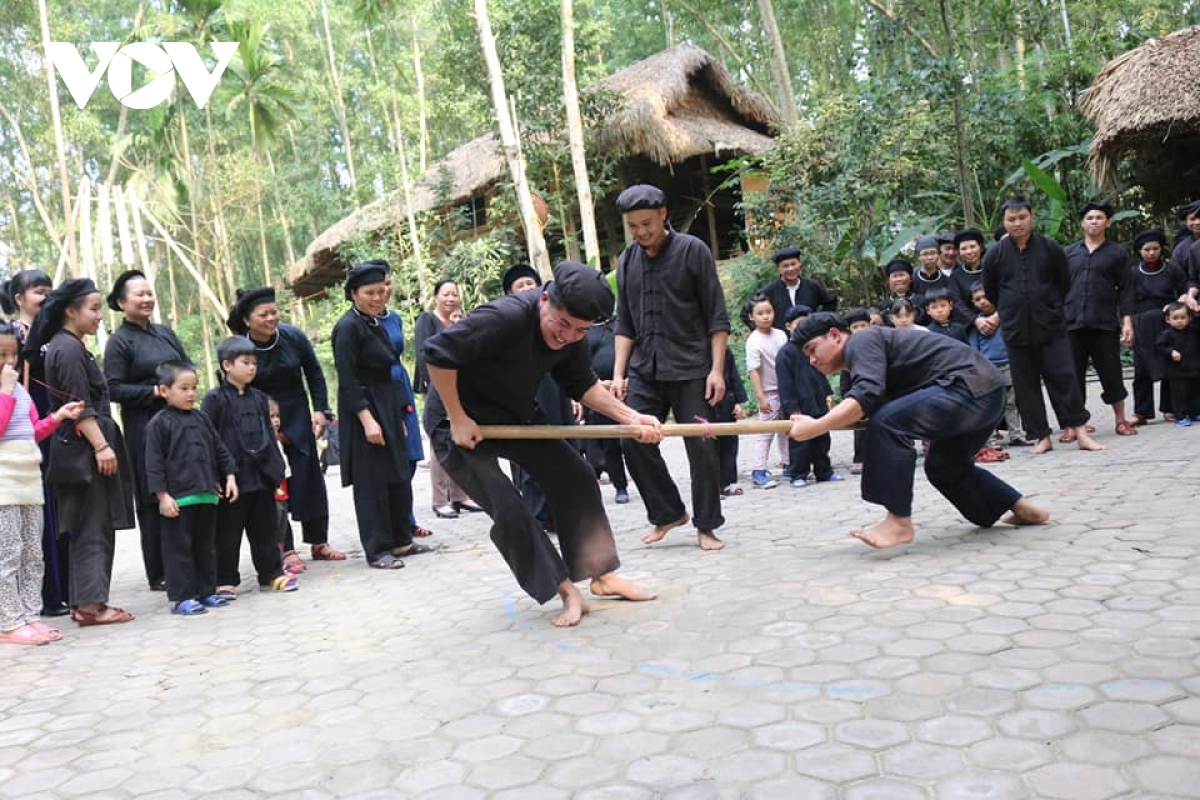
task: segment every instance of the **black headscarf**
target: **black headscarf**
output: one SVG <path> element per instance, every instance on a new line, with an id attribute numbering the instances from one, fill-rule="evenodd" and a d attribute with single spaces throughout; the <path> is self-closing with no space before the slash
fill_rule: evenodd
<path id="1" fill-rule="evenodd" d="M 248 327 L 244 321 L 253 311 L 259 305 L 276 302 L 275 288 L 269 286 L 250 289 L 236 289 L 236 298 L 227 320 L 227 327 L 235 334 L 244 335 L 248 334 Z"/>
<path id="2" fill-rule="evenodd" d="M 135 269 L 131 269 L 120 274 L 116 279 L 111 290 L 106 299 L 107 304 L 110 309 L 117 312 L 122 312 L 119 303 L 123 298 L 125 291 L 126 284 L 131 280 L 137 278 L 147 279 L 145 275 L 142 271 Z"/>
<path id="3" fill-rule="evenodd" d="M 516 264 L 507 269 L 502 276 L 502 289 L 504 294 L 507 295 L 511 293 L 511 289 L 515 282 L 524 277 L 532 278 L 536 282 L 537 286 L 541 286 L 543 282 L 539 273 L 527 264 Z"/>
<path id="4" fill-rule="evenodd" d="M 344 286 L 344 292 L 347 300 L 352 300 L 352 290 L 365 285 L 384 282 L 390 271 L 390 264 L 383 260 L 370 260 L 355 265 L 348 271 Z"/>
<path id="5" fill-rule="evenodd" d="M 25 358 L 36 357 L 42 348 L 63 325 L 67 309 L 82 298 L 100 291 L 90 278 L 78 278 L 66 281 L 48 295 L 31 325 L 22 353 Z"/>

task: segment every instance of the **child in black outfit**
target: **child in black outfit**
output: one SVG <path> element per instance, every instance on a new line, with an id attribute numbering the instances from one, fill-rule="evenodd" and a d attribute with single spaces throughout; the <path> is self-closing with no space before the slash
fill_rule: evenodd
<path id="1" fill-rule="evenodd" d="M 926 327 L 931 332 L 942 334 L 966 343 L 967 339 L 967 331 L 963 324 L 951 320 L 954 312 L 954 300 L 948 289 L 940 288 L 927 292 L 924 296 L 924 302 L 926 317 Z"/>
<path id="2" fill-rule="evenodd" d="M 785 419 L 797 413 L 813 417 L 822 417 L 828 410 L 832 392 L 828 379 L 813 366 L 798 346 L 794 345 L 790 340 L 781 348 L 776 358 L 776 370 L 779 387 L 780 417 Z M 817 482 L 842 481 L 842 477 L 833 471 L 829 455 L 832 437 L 827 433 L 805 442 L 788 439 L 789 461 L 787 476 L 793 488 L 802 488 L 808 485 L 806 478 L 811 468 Z M 784 316 L 785 327 L 790 334 L 802 319 L 812 313 L 807 306 L 797 305 L 789 309 Z"/>
<path id="3" fill-rule="evenodd" d="M 230 600 L 237 598 L 242 531 L 250 542 L 251 556 L 262 590 L 289 592 L 299 588 L 298 578 L 284 572 L 281 552 L 277 542 L 277 510 L 275 492 L 285 475 L 285 464 L 280 454 L 271 420 L 268 395 L 250 385 L 257 372 L 257 356 L 254 344 L 246 337 L 234 336 L 222 341 L 216 349 L 225 380 L 206 394 L 202 406 L 237 464 L 241 495 L 222 502 L 217 510 L 217 595 Z"/>
<path id="4" fill-rule="evenodd" d="M 1169 381 L 1172 409 L 1176 417 L 1176 426 L 1190 427 L 1194 419 L 1200 422 L 1200 337 L 1197 326 L 1192 324 L 1191 312 L 1183 303 L 1171 302 L 1166 306 L 1165 315 L 1168 327 L 1160 333 L 1156 341 L 1156 349 L 1163 361 L 1165 378 Z"/>
<path id="5" fill-rule="evenodd" d="M 713 410 L 713 422 L 731 422 L 745 418 L 744 404 L 748 401 L 748 397 L 731 348 L 727 347 L 724 367 L 725 395 Z M 739 436 L 723 436 L 718 438 L 719 469 L 721 492 L 722 498 L 744 494 L 743 489 L 738 484 L 738 469 L 737 462 L 739 447 Z"/>
<path id="6" fill-rule="evenodd" d="M 208 608 L 223 606 L 228 602 L 216 595 L 216 509 L 222 496 L 228 503 L 238 500 L 237 466 L 208 418 L 194 409 L 197 391 L 196 373 L 191 367 L 177 362 L 164 362 L 157 370 L 157 392 L 168 404 L 150 420 L 145 430 L 147 489 L 157 497 L 162 521 L 162 549 L 168 599 L 174 604 L 173 613 L 186 616 L 205 614 Z"/>

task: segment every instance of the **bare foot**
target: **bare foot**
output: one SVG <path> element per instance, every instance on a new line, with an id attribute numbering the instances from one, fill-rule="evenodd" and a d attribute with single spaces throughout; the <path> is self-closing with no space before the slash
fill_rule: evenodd
<path id="1" fill-rule="evenodd" d="M 597 597 L 618 597 L 631 601 L 647 601 L 656 599 L 656 594 L 641 588 L 618 575 L 614 571 L 593 579 L 590 584 L 590 592 Z"/>
<path id="2" fill-rule="evenodd" d="M 703 550 L 710 551 L 722 550 L 726 544 L 716 536 L 712 531 L 697 531 L 699 547 Z"/>
<path id="3" fill-rule="evenodd" d="M 1075 429 L 1077 445 L 1080 450 L 1095 451 L 1101 451 L 1107 448 L 1098 442 L 1089 435 L 1089 432 L 1085 426 L 1081 426 Z"/>
<path id="4" fill-rule="evenodd" d="M 558 592 L 563 602 L 563 610 L 553 618 L 552 622 L 555 627 L 570 627 L 578 625 L 582 617 L 588 610 L 580 592 L 571 581 L 567 580 L 560 583 Z"/>
<path id="5" fill-rule="evenodd" d="M 1050 512 L 1034 504 L 1025 498 L 1021 498 L 1001 520 L 1003 523 L 1022 526 L 1029 525 L 1040 525 L 1046 523 L 1050 518 Z"/>
<path id="6" fill-rule="evenodd" d="M 1048 452 L 1052 450 L 1052 445 L 1050 437 L 1048 436 L 1037 441 L 1031 451 L 1032 455 L 1040 455 Z"/>
<path id="7" fill-rule="evenodd" d="M 646 544 L 652 544 L 657 542 L 664 538 L 671 529 L 685 525 L 690 521 L 690 516 L 686 513 L 677 520 L 663 525 L 655 526 L 653 529 L 642 536 L 642 542 Z"/>
<path id="8" fill-rule="evenodd" d="M 914 529 L 910 517 L 900 517 L 889 512 L 883 520 L 865 529 L 855 529 L 849 534 L 873 548 L 884 549 L 906 544 L 912 542 L 914 538 Z"/>

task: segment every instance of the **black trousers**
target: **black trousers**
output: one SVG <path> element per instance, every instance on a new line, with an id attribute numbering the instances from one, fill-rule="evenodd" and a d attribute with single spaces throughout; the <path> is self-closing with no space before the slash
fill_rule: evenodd
<path id="1" fill-rule="evenodd" d="M 643 499 L 651 524 L 662 525 L 678 520 L 685 514 L 686 509 L 657 444 L 643 444 L 633 439 L 624 439 L 623 447 L 629 471 Z M 705 380 L 701 378 L 685 381 L 649 381 L 633 374 L 629 377 L 626 403 L 640 413 L 652 415 L 664 421 L 670 412 L 678 422 L 692 422 L 695 417 L 710 418 L 713 412 L 705 400 Z M 719 459 L 717 445 L 713 439 L 689 437 L 685 441 L 691 476 L 692 488 L 693 523 L 698 530 L 713 531 L 725 523 L 721 511 Z"/>
<path id="2" fill-rule="evenodd" d="M 896 516 L 911 517 L 912 511 L 913 479 L 916 457 L 913 441 L 919 439 L 930 442 L 925 462 L 926 475 L 932 485 L 969 521 L 981 527 L 990 526 L 1022 496 L 1009 485 L 975 463 L 974 456 L 987 441 L 1003 412 L 1005 392 L 1003 387 L 976 399 L 961 382 L 946 386 L 929 386 L 885 403 L 869 418 L 865 438 L 865 454 L 861 488 L 863 500 L 882 505 Z"/>
<path id="3" fill-rule="evenodd" d="M 788 440 L 789 462 L 788 478 L 792 479 L 805 477 L 811 469 L 817 481 L 827 481 L 833 472 L 829 454 L 831 446 L 831 437 L 828 433 L 807 441 Z"/>
<path id="4" fill-rule="evenodd" d="M 43 484 L 45 501 L 42 547 L 45 566 L 42 587 L 42 597 L 43 609 L 47 611 L 57 610 L 68 604 L 69 568 L 69 539 L 57 536 L 57 524 L 54 512 L 54 500 L 48 484 Z"/>
<path id="5" fill-rule="evenodd" d="M 145 505 L 139 505 L 136 510 L 140 537 L 141 549 L 146 577 L 149 585 L 153 587 L 165 579 L 164 548 L 162 537 L 162 519 L 156 501 Z"/>
<path id="6" fill-rule="evenodd" d="M 481 443 L 473 450 L 462 449 L 451 442 L 448 422 L 443 422 L 429 435 L 434 454 L 451 478 L 481 506 L 493 521 L 490 537 L 525 592 L 541 604 L 555 597 L 563 580 L 581 581 L 615 571 L 620 565 L 612 530 L 605 512 L 593 470 L 573 447 L 563 441 L 489 440 Z M 521 466 L 542 486 L 556 525 L 561 555 L 496 462 L 499 456 Z"/>
<path id="7" fill-rule="evenodd" d="M 1064 336 L 1041 345 L 1008 345 L 1011 374 L 1017 406 L 1029 438 L 1039 440 L 1050 435 L 1051 429 L 1048 422 L 1041 386 L 1043 380 L 1060 428 L 1076 427 L 1085 424 L 1089 419 L 1076 378 L 1074 364 L 1068 339 Z"/>
<path id="8" fill-rule="evenodd" d="M 853 433 L 853 447 L 852 462 L 858 464 L 862 463 L 865 449 L 864 445 L 865 439 L 865 430 L 855 430 Z"/>
<path id="9" fill-rule="evenodd" d="M 1081 398 L 1086 398 L 1085 377 L 1089 359 L 1093 365 L 1102 387 L 1101 401 L 1108 406 L 1127 398 L 1128 392 L 1124 384 L 1120 355 L 1120 331 L 1089 328 L 1068 331 L 1077 385 Z"/>
<path id="10" fill-rule="evenodd" d="M 261 490 L 241 494 L 236 503 L 220 502 L 217 511 L 217 570 L 216 585 L 240 585 L 239 567 L 242 536 L 244 531 L 249 544 L 259 586 L 266 585 L 283 574 L 281 553 L 277 541 L 277 510 L 273 490 Z"/>
<path id="11" fill-rule="evenodd" d="M 369 563 L 391 553 L 393 548 L 402 547 L 412 544 L 412 531 L 411 520 L 413 500 L 411 479 L 390 483 L 377 482 L 356 473 L 353 489 L 353 497 L 360 539 L 365 557 Z"/>
<path id="12" fill-rule="evenodd" d="M 1148 420 L 1155 418 L 1154 387 L 1155 381 L 1152 370 L 1152 366 L 1146 363 L 1146 359 L 1141 357 L 1139 351 L 1135 350 L 1134 355 L 1134 377 L 1133 381 L 1134 413 Z M 1165 378 L 1160 381 L 1159 393 L 1160 395 L 1159 410 L 1166 413 L 1170 404 L 1170 398 L 1172 394 L 1171 381 Z"/>
<path id="13" fill-rule="evenodd" d="M 583 441 L 585 459 L 592 465 L 598 479 L 602 472 L 607 472 L 615 489 L 624 490 L 629 485 L 625 468 L 622 445 L 620 439 L 588 439 Z M 589 425 L 611 425 L 617 423 L 603 415 L 590 409 L 585 412 L 585 422 Z"/>
<path id="14" fill-rule="evenodd" d="M 209 504 L 180 507 L 178 517 L 161 517 L 162 562 L 165 569 L 168 599 L 174 602 L 205 597 L 214 594 L 216 582 L 216 530 L 217 506 Z"/>
<path id="15" fill-rule="evenodd" d="M 1195 416 L 1200 410 L 1200 378 L 1192 377 L 1178 377 L 1170 380 L 1169 385 L 1172 411 L 1180 421 L 1185 418 Z"/>

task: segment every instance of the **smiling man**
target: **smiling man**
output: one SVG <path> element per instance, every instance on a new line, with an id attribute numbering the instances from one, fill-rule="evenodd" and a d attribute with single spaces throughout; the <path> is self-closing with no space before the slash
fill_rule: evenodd
<path id="1" fill-rule="evenodd" d="M 785 330 L 783 320 L 788 310 L 797 305 L 806 306 L 815 311 L 836 311 L 838 300 L 837 296 L 818 281 L 802 276 L 802 255 L 800 250 L 794 247 L 784 247 L 775 252 L 772 257 L 778 272 L 778 278 L 758 290 L 768 298 L 775 312 L 773 326 L 780 330 Z"/>
<path id="2" fill-rule="evenodd" d="M 564 607 L 553 623 L 561 627 L 576 625 L 586 609 L 574 582 L 589 579 L 592 594 L 650 601 L 655 596 L 615 574 L 620 561 L 592 468 L 563 440 L 486 440 L 478 424 L 531 424 L 535 410 L 534 396 L 541 378 L 549 373 L 568 395 L 602 414 L 623 423 L 646 426 L 641 440 L 653 444 L 661 439 L 659 420 L 639 414 L 602 388 L 592 370 L 586 336 L 593 323 L 611 317 L 614 299 L 601 273 L 577 262 L 563 262 L 554 269 L 554 280 L 541 291 L 506 296 L 479 307 L 426 342 L 425 356 L 433 389 L 426 403 L 424 422 L 435 456 L 447 472 L 492 518 L 491 538 L 525 591 L 541 604 L 559 594 Z M 497 456 L 516 463 L 541 485 L 556 523 L 561 556 L 497 463 Z"/>
<path id="3" fill-rule="evenodd" d="M 834 313 L 817 313 L 800 323 L 792 333 L 792 342 L 800 347 L 813 366 L 828 376 L 846 370 L 851 381 L 842 401 L 821 418 L 794 414 L 790 437 L 803 442 L 867 419 L 861 491 L 864 500 L 885 506 L 886 517 L 875 525 L 850 531 L 852 536 L 877 549 L 911 543 L 916 533 L 911 518 L 916 455 L 914 439 L 929 441 L 924 470 L 931 483 L 970 523 L 988 528 L 1008 512 L 1002 521 L 1020 525 L 1042 524 L 1049 519 L 1049 513 L 1025 499 L 1015 489 L 975 463 L 974 456 L 987 441 L 1004 409 L 1005 379 L 985 357 L 962 342 L 916 330 L 869 327 L 850 335 L 847 321 Z"/>
<path id="4" fill-rule="evenodd" d="M 621 253 L 617 270 L 619 303 L 612 392 L 635 409 L 664 421 L 669 412 L 679 421 L 713 418 L 713 408 L 725 395 L 724 364 L 730 324 L 712 253 L 700 239 L 670 229 L 664 192 L 653 186 L 641 184 L 629 187 L 618 196 L 617 207 L 634 242 Z M 690 518 L 657 445 L 625 440 L 624 449 L 628 468 L 639 489 L 653 527 L 641 538 L 647 545 L 661 540 L 671 529 L 688 524 Z M 715 551 L 725 546 L 714 532 L 724 521 L 721 511 L 718 447 L 714 439 L 689 438 L 684 441 L 691 472 L 693 513 L 700 548 Z"/>

